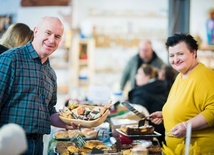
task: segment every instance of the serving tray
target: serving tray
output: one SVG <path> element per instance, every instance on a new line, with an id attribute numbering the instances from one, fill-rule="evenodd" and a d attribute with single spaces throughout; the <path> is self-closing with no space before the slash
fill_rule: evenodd
<path id="1" fill-rule="evenodd" d="M 161 134 L 155 131 L 151 134 L 141 135 L 129 135 L 125 133 L 118 128 L 117 127 L 116 131 L 121 134 L 129 138 L 150 138 L 157 137 L 161 136 Z"/>
<path id="2" fill-rule="evenodd" d="M 77 125 L 81 125 L 83 127 L 96 127 L 103 123 L 107 118 L 109 113 L 109 109 L 100 106 L 100 107 L 103 112 L 101 112 L 102 114 L 102 116 L 97 119 L 93 120 L 87 120 L 77 119 L 71 118 L 67 118 L 60 116 L 58 117 L 64 122 L 66 122 L 64 123 L 71 125 L 69 124 L 73 123 Z M 84 106 L 87 107 L 94 107 L 92 106 Z M 73 109 L 76 110 L 78 109 Z"/>

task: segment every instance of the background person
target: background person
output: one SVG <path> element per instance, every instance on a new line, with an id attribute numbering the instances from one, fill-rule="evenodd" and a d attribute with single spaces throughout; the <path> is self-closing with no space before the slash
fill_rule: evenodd
<path id="1" fill-rule="evenodd" d="M 43 134 L 50 134 L 50 126 L 52 125 L 58 127 L 69 129 L 77 128 L 74 124 L 68 125 L 61 121 L 56 111 L 55 107 L 57 100 L 57 85 L 56 74 L 50 65 L 49 60 L 49 56 L 57 49 L 62 37 L 64 29 L 62 22 L 58 18 L 46 16 L 40 20 L 38 24 L 34 29 L 34 38 L 32 42 L 28 42 L 26 45 L 16 48 L 11 49 L 0 55 L 0 66 L 1 64 L 0 74 L 0 127 L 9 123 L 18 123 L 25 131 L 28 144 L 28 150 L 23 154 L 28 155 L 39 155 L 43 154 Z"/>
<path id="2" fill-rule="evenodd" d="M 130 89 L 136 88 L 135 87 L 136 85 L 135 76 L 139 67 L 144 63 L 149 64 L 159 69 L 160 69 L 163 64 L 164 66 L 164 62 L 160 59 L 152 48 L 152 45 L 150 40 L 142 40 L 139 44 L 139 49 L 138 53 L 131 58 L 130 59 L 127 64 L 122 74 L 120 82 L 120 89 L 123 90 L 126 85 L 126 84 L 129 80 L 130 84 Z"/>
<path id="3" fill-rule="evenodd" d="M 128 93 L 128 100 L 132 103 L 141 105 L 147 109 L 149 113 L 152 113 L 156 111 L 160 111 L 166 101 L 168 93 L 167 83 L 163 80 L 158 80 L 156 76 L 157 76 L 157 70 L 153 67 L 152 66 L 147 64 L 143 64 L 138 70 L 138 71 L 135 77 L 137 86 Z M 157 132 L 161 133 L 161 135 L 158 139 L 161 145 L 163 141 L 165 144 L 164 136 L 165 138 L 165 130 L 163 124 L 158 125 L 154 124 L 152 124 Z"/>
<path id="4" fill-rule="evenodd" d="M 22 23 L 16 23 L 11 25 L 10 25 L 6 32 L 3 34 L 0 40 L 0 54 L 9 49 L 20 46 L 25 45 L 28 41 L 32 41 L 33 39 L 33 32 L 26 24 Z"/>
<path id="5" fill-rule="evenodd" d="M 187 34 L 181 34 L 177 33 L 167 39 L 166 44 L 169 54 L 169 61 L 173 68 L 179 72 L 174 82 L 169 94 L 167 101 L 164 106 L 161 112 L 156 112 L 151 114 L 152 120 L 155 124 L 160 124 L 163 120 L 166 131 L 166 133 L 171 133 L 165 138 L 168 147 L 174 151 L 177 145 L 181 143 L 185 140 L 186 132 L 186 127 L 189 122 L 192 127 L 192 133 L 191 140 L 192 146 L 196 141 L 201 150 L 201 154 L 214 154 L 213 140 L 214 136 L 214 80 L 214 71 L 198 61 L 197 56 L 198 45 L 195 39 L 191 35 Z"/>
<path id="6" fill-rule="evenodd" d="M 168 94 L 171 88 L 178 73 L 176 70 L 175 70 L 170 66 L 161 66 L 163 67 L 159 70 L 158 75 L 158 79 L 160 80 L 164 80 L 166 82 L 168 91 L 167 95 Z"/>

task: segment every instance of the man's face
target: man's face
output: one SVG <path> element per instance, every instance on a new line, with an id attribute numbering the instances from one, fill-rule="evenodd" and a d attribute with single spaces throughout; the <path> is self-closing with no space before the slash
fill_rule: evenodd
<path id="1" fill-rule="evenodd" d="M 36 42 L 34 47 L 38 53 L 41 57 L 47 57 L 50 55 L 57 49 L 60 42 L 62 38 L 63 31 L 63 27 L 61 24 L 54 20 L 50 21 L 46 21 L 40 26 L 35 28 L 34 33 L 34 42 Z"/>
<path id="2" fill-rule="evenodd" d="M 151 46 L 152 45 L 146 42 L 144 44 L 143 42 L 140 46 L 139 53 L 140 58 L 145 62 L 147 62 L 151 60 L 152 58 L 153 51 Z"/>

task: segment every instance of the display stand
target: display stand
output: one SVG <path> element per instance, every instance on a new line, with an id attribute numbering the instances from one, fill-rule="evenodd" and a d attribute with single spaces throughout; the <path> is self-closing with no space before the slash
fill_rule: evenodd
<path id="1" fill-rule="evenodd" d="M 73 38 L 72 40 L 71 51 L 69 54 L 69 58 L 70 64 L 69 68 L 71 75 L 70 87 L 77 87 L 84 88 L 86 91 L 88 87 L 88 86 L 92 84 L 93 84 L 94 74 L 94 49 L 95 43 L 94 39 L 91 38 L 89 39 Z"/>

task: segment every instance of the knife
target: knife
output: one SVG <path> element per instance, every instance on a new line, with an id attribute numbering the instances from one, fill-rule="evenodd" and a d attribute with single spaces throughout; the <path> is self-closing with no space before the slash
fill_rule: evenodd
<path id="1" fill-rule="evenodd" d="M 131 103 L 125 102 L 120 103 L 127 108 L 129 110 L 142 119 L 150 119 L 148 118 L 144 115 L 144 114 L 140 112 L 131 105 Z"/>
<path id="2" fill-rule="evenodd" d="M 145 116 L 144 114 L 140 112 L 131 105 L 131 103 L 125 102 L 120 103 L 127 108 L 129 110 L 142 119 L 138 122 L 138 128 L 142 126 L 148 124 L 146 125 L 150 124 L 150 120 L 149 116 Z"/>

